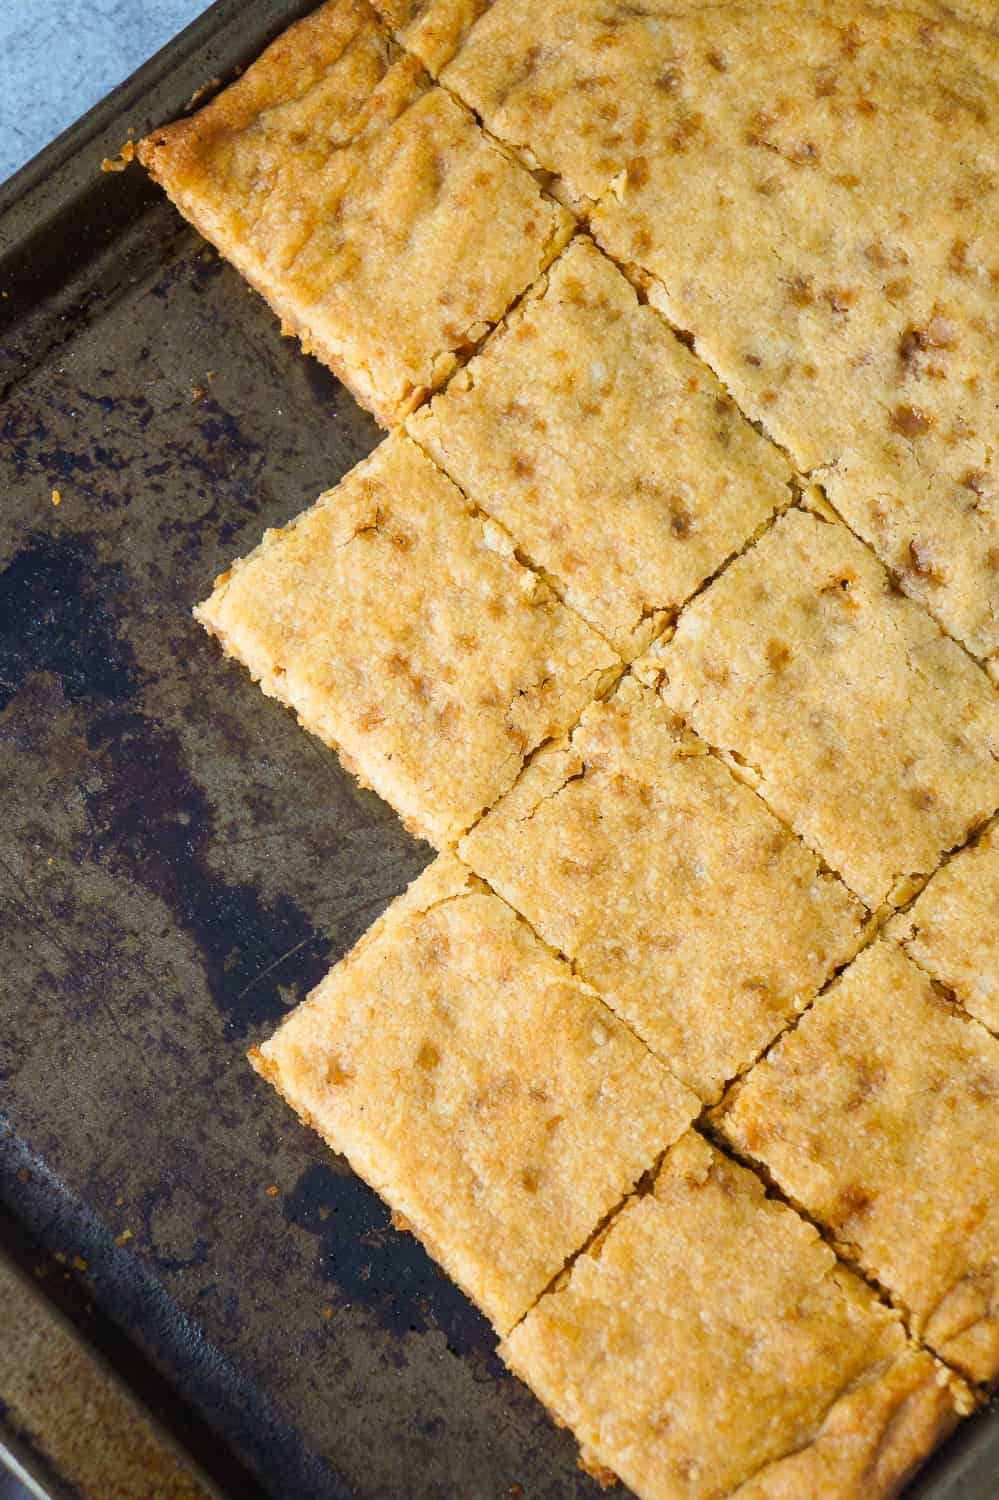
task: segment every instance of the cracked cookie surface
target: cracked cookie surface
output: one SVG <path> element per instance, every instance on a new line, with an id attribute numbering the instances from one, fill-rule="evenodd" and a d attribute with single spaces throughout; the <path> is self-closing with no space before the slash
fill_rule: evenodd
<path id="1" fill-rule="evenodd" d="M 999 835 L 994 827 L 973 846 L 963 850 L 935 874 L 910 909 L 894 918 L 888 930 L 928 974 L 950 989 L 968 1012 L 999 1035 Z"/>
<path id="2" fill-rule="evenodd" d="M 652 691 L 626 678 L 607 702 L 591 705 L 569 739 L 539 752 L 518 782 L 459 845 L 461 855 L 525 916 L 547 941 L 571 958 L 580 973 L 686 1083 L 706 1099 L 716 1098 L 724 1082 L 747 1066 L 862 942 L 866 912 L 834 876 L 821 873 L 814 855 L 669 712 Z"/>
<path id="3" fill-rule="evenodd" d="M 721 1155 L 694 1131 L 669 1150 L 652 1194 L 633 1199 L 500 1347 L 506 1361 L 580 1438 L 585 1456 L 617 1474 L 646 1500 L 712 1500 L 727 1494 L 742 1500 L 787 1500 L 834 1495 L 843 1500 L 890 1500 L 956 1419 L 957 1383 L 907 1339 L 901 1324 L 790 1208 L 766 1198 L 759 1179 Z"/>
<path id="4" fill-rule="evenodd" d="M 974 1380 L 989 1381 L 999 1372 L 999 1142 L 995 1125 L 999 1100 L 999 1041 L 940 997 L 925 974 L 894 944 L 883 939 L 864 952 L 735 1090 L 734 1101 L 721 1117 L 722 1129 L 736 1147 L 764 1164 L 780 1187 L 820 1222 L 906 1310 L 912 1331 Z"/>

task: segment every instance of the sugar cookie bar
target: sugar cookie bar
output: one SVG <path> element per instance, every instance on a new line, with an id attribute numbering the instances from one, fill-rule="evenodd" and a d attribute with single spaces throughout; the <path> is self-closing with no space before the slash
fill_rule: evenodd
<path id="1" fill-rule="evenodd" d="M 139 145 L 139 157 L 181 211 L 262 294 L 306 349 L 328 364 L 386 427 L 394 425 L 449 374 L 566 242 L 573 226 L 568 213 L 543 195 L 529 173 L 480 130 L 473 117 L 388 38 L 363 0 L 332 0 L 284 33 L 238 81 L 195 115 L 154 131 Z"/>
<path id="2" fill-rule="evenodd" d="M 570 957 L 581 973 L 688 1086 L 710 1101 L 726 1081 L 748 1065 L 862 942 L 866 913 L 835 876 L 821 873 L 814 855 L 697 738 L 684 729 L 651 690 L 626 677 L 608 702 L 591 705 L 569 739 L 539 752 L 516 785 L 459 845 L 461 855 L 525 916 L 547 941 Z"/>
<path id="3" fill-rule="evenodd" d="M 618 1474 L 641 1500 L 704 1500 L 726 1494 L 745 1500 L 800 1500 L 803 1496 L 858 1500 L 890 1500 L 969 1404 L 961 1384 L 907 1339 L 901 1323 L 790 1208 L 766 1198 L 760 1181 L 689 1131 L 667 1155 L 653 1193 L 633 1199 L 500 1347 L 506 1361 L 578 1438 L 586 1461 Z"/>
<path id="4" fill-rule="evenodd" d="M 987 677 L 917 604 L 897 591 L 873 554 L 843 526 L 796 509 L 779 518 L 771 531 L 686 608 L 671 642 L 652 650 L 636 670 L 660 677 L 662 694 L 710 743 L 739 759 L 765 799 L 872 909 L 905 888 L 906 877 L 930 874 L 944 851 L 961 843 L 999 807 L 999 697 Z"/>
<path id="5" fill-rule="evenodd" d="M 546 738 L 563 732 L 621 668 L 613 649 L 556 599 L 539 577 L 516 561 L 510 540 L 495 523 L 481 518 L 455 487 L 405 435 L 396 432 L 289 527 L 266 533 L 262 545 L 218 580 L 213 594 L 196 612 L 201 621 L 250 671 L 266 693 L 293 707 L 303 725 L 338 750 L 347 767 L 393 805 L 412 830 L 442 847 L 452 841 L 512 783 L 528 753 Z"/>
<path id="6" fill-rule="evenodd" d="M 723 1129 L 736 1146 L 764 1163 L 784 1191 L 830 1229 L 836 1241 L 885 1287 L 908 1314 L 910 1327 L 940 1355 L 978 1381 L 992 1380 L 999 1368 L 999 1042 L 975 1022 L 948 1006 L 927 978 L 895 944 L 882 940 L 866 951 L 736 1089 L 734 1102 L 723 1116 Z"/>
<path id="7" fill-rule="evenodd" d="M 722 388 L 591 241 L 578 237 L 478 354 L 436 398 L 409 418 L 409 430 L 478 505 L 501 521 L 569 603 L 629 659 L 668 623 L 681 604 L 791 498 L 789 464 L 738 413 Z"/>
<path id="8" fill-rule="evenodd" d="M 396 1209 L 501 1332 L 506 1332 L 697 1112 L 698 1103 L 531 932 L 525 922 L 450 855 L 437 859 L 252 1058 L 296 1110 Z"/>

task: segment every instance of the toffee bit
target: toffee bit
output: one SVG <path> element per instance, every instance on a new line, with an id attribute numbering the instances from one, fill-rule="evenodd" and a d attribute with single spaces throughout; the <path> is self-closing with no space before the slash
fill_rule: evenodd
<path id="1" fill-rule="evenodd" d="M 61 504 L 62 498 L 61 493 L 59 489 L 53 489 L 51 493 L 51 501 L 52 505 L 57 507 Z"/>
<path id="2" fill-rule="evenodd" d="M 913 569 L 918 576 L 936 582 L 943 581 L 945 576 L 943 568 L 935 555 L 931 544 L 914 536 L 909 545 L 909 552 Z"/>
<path id="3" fill-rule="evenodd" d="M 890 421 L 891 430 L 909 438 L 924 434 L 930 430 L 934 418 L 919 408 L 906 405 L 897 405 L 892 414 Z"/>

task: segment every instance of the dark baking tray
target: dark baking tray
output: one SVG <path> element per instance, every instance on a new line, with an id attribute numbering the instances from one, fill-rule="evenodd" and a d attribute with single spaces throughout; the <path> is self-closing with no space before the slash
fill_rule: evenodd
<path id="1" fill-rule="evenodd" d="M 49 1250 L 83 1258 L 87 1291 L 273 1497 L 409 1496 L 419 1500 L 593 1497 L 597 1487 L 577 1469 L 574 1444 L 500 1366 L 488 1326 L 408 1236 L 392 1230 L 386 1209 L 253 1075 L 243 1058 L 431 857 L 383 803 L 358 789 L 329 754 L 222 657 L 189 617 L 219 569 L 305 505 L 375 445 L 379 431 L 331 376 L 280 336 L 270 311 L 179 219 L 138 170 L 102 176 L 99 163 L 127 138 L 179 113 L 204 81 L 229 78 L 308 5 L 282 0 L 223 0 L 0 191 L 0 783 L 4 801 L 0 842 L 0 1193 L 9 1210 Z M 967 1426 L 915 1487 L 922 1500 L 994 1500 L 999 1488 L 999 1420 L 989 1415 Z"/>

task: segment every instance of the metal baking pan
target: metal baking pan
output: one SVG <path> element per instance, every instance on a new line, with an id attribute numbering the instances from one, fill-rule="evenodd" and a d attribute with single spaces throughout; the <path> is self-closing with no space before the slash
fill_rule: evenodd
<path id="1" fill-rule="evenodd" d="M 279 336 L 273 314 L 181 221 L 139 171 L 100 173 L 125 139 L 178 114 L 205 80 L 226 81 L 308 5 L 288 0 L 223 0 L 0 190 L 0 786 L 5 794 L 0 839 L 0 1195 L 10 1211 L 47 1249 L 78 1258 L 87 1292 L 273 1497 L 569 1500 L 598 1493 L 577 1467 L 575 1446 L 499 1363 L 489 1327 L 370 1192 L 256 1080 L 243 1058 L 431 857 L 384 804 L 356 787 L 334 758 L 222 657 L 189 616 L 218 570 L 300 509 L 374 446 L 380 433 L 331 375 Z M 999 1415 L 984 1415 L 956 1435 L 910 1492 L 925 1500 L 994 1500 L 999 1490 Z"/>

